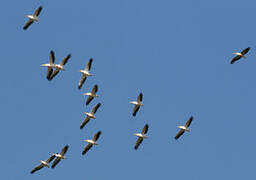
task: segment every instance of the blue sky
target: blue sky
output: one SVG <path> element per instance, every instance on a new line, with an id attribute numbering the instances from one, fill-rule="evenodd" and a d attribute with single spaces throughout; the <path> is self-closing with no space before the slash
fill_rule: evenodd
<path id="1" fill-rule="evenodd" d="M 36 1 L 28 0 L 26 1 L 5 1 L 1 7 L 1 73 L 1 124 L 0 128 L 1 146 L 1 177 L 8 180 L 21 179 L 107 179 L 181 179 L 201 180 L 230 179 L 234 180 L 251 179 L 255 176 L 254 167 L 256 146 L 255 141 L 255 93 L 256 89 L 255 76 L 255 38 L 256 26 L 254 22 L 256 2 L 251 0 L 203 1 L 188 2 L 163 0 L 159 1 L 146 0 L 137 1 L 133 0 L 127 1 L 116 0 L 102 1 Z M 66 65 L 66 72 L 60 72 L 50 83 L 46 78 L 46 68 L 39 66 L 48 62 L 49 51 L 54 49 L 57 63 L 68 54 L 72 52 L 72 57 Z M 70 145 L 66 160 L 61 162 L 54 170 L 45 168 L 32 175 L 29 173 L 39 160 L 46 160 L 52 152 L 59 152 L 65 144 Z M 81 91 L 76 88 L 81 75 L 78 70 L 84 68 L 90 57 L 94 58 L 91 71 L 95 75 L 87 79 Z M 99 130 L 103 131 L 98 146 L 91 149 L 85 157 L 80 154 L 86 144 L 81 140 L 90 138 Z M 25 15 L 33 13 L 41 4 L 43 8 L 39 23 L 35 23 L 25 32 L 22 28 L 26 21 Z M 90 111 L 99 101 L 102 105 L 96 114 L 97 120 L 91 120 L 83 130 L 78 129 L 84 117 L 83 112 Z M 191 115 L 195 116 L 191 126 L 191 132 L 183 135 L 178 141 L 174 140 L 178 125 L 183 125 Z M 145 123 L 149 124 L 148 138 L 141 145 L 137 151 L 133 150 L 137 138 L 132 134 L 140 132 Z M 131 114 L 133 106 L 127 102 L 134 100 L 141 91 L 144 95 L 144 105 L 134 119 Z M 94 84 L 98 84 L 100 97 L 96 99 L 86 108 L 83 93 L 90 91 Z M 248 58 L 231 65 L 232 52 L 241 50 L 247 47 L 251 47 Z"/>

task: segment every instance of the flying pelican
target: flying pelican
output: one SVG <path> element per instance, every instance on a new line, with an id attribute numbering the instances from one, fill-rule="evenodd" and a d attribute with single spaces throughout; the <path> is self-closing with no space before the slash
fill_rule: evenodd
<path id="1" fill-rule="evenodd" d="M 190 125 L 193 119 L 193 117 L 192 115 L 186 123 L 185 126 L 178 126 L 179 129 L 180 127 L 180 131 L 176 134 L 175 139 L 177 140 L 183 133 L 184 135 L 185 130 L 186 131 L 190 132 L 190 129 L 188 128 Z"/>
<path id="2" fill-rule="evenodd" d="M 87 105 L 95 98 L 93 97 L 98 97 L 98 95 L 96 94 L 98 90 L 98 86 L 96 85 L 95 84 L 91 92 L 85 93 L 82 95 L 86 95 L 90 97 L 87 98 L 86 105 Z"/>
<path id="3" fill-rule="evenodd" d="M 97 105 L 93 107 L 92 111 L 90 113 L 86 112 L 85 111 L 86 117 L 80 126 L 80 129 L 84 129 L 82 128 L 89 122 L 92 117 L 92 119 L 96 119 L 96 118 L 94 114 L 98 111 L 97 110 L 101 105 L 101 103 L 98 103 Z"/>
<path id="4" fill-rule="evenodd" d="M 48 67 L 47 75 L 47 79 L 50 80 L 51 80 L 58 74 L 60 70 L 64 71 L 65 70 L 63 66 L 67 63 L 71 56 L 71 54 L 69 54 L 62 60 L 60 64 L 54 64 L 55 58 L 54 52 L 52 50 L 50 53 L 50 59 L 48 64 L 43 64 L 40 66 Z M 54 72 L 53 69 L 53 68 L 55 68 Z"/>
<path id="5" fill-rule="evenodd" d="M 145 105 L 141 103 L 141 102 L 143 98 L 143 94 L 141 92 L 137 98 L 137 101 L 131 101 L 130 103 L 135 105 L 133 110 L 133 114 L 131 115 L 136 116 L 137 111 L 139 110 L 140 106 L 141 106 Z"/>
<path id="6" fill-rule="evenodd" d="M 98 143 L 96 142 L 100 136 L 101 135 L 101 131 L 99 131 L 95 134 L 94 135 L 94 136 L 92 140 L 82 140 L 88 142 L 88 143 L 85 147 L 82 153 L 82 155 L 85 155 L 88 150 L 94 145 L 98 145 Z"/>
<path id="7" fill-rule="evenodd" d="M 49 164 L 55 157 L 55 155 L 53 155 L 46 160 L 47 161 L 40 160 L 41 165 L 40 163 L 40 165 L 35 167 L 31 172 L 31 174 L 32 174 L 37 171 L 43 168 L 44 167 L 48 167 L 49 169 Z"/>
<path id="8" fill-rule="evenodd" d="M 86 66 L 84 70 L 82 70 L 78 71 L 82 73 L 82 76 L 79 82 L 78 89 L 81 89 L 87 77 L 88 76 L 92 76 L 92 74 L 90 74 L 91 65 L 93 60 L 91 57 L 90 59 Z"/>
<path id="9" fill-rule="evenodd" d="M 245 54 L 247 54 L 250 49 L 250 47 L 249 47 L 245 49 L 241 52 L 236 52 L 231 54 L 234 54 L 238 56 L 236 56 L 232 59 L 231 64 L 233 64 L 241 58 L 244 57 L 242 58 L 246 58 Z"/>
<path id="10" fill-rule="evenodd" d="M 25 31 L 34 21 L 38 22 L 39 20 L 39 18 L 38 17 L 43 7 L 41 5 L 34 13 L 33 15 L 26 15 L 25 17 L 29 18 L 29 19 L 26 23 L 23 28 Z"/>
<path id="11" fill-rule="evenodd" d="M 136 149 L 134 150 L 137 150 L 139 146 L 142 142 L 144 138 L 148 138 L 146 135 L 149 127 L 147 123 L 142 130 L 142 132 L 141 133 L 137 133 L 133 135 L 138 136 L 138 139 L 137 140 L 134 148 Z"/>
<path id="12" fill-rule="evenodd" d="M 62 159 L 66 159 L 66 157 L 64 156 L 67 151 L 69 147 L 67 144 L 62 150 L 60 153 L 55 153 L 54 155 L 56 158 L 53 163 L 51 167 L 52 168 L 54 168 L 61 160 Z"/>

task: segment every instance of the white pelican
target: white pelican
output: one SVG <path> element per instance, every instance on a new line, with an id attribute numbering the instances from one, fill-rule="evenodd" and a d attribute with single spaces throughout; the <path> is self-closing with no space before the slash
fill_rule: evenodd
<path id="1" fill-rule="evenodd" d="M 82 153 L 82 155 L 85 155 L 88 150 L 94 145 L 98 145 L 98 143 L 96 142 L 100 136 L 101 135 L 101 131 L 99 131 L 95 134 L 94 135 L 94 136 L 92 140 L 82 140 L 88 142 L 88 143 L 85 147 Z"/>
<path id="2" fill-rule="evenodd" d="M 53 168 L 59 163 L 61 159 L 66 159 L 65 155 L 69 147 L 67 144 L 62 150 L 60 153 L 55 153 L 54 155 L 56 158 L 53 163 L 51 167 L 52 168 Z"/>
<path id="3" fill-rule="evenodd" d="M 48 64 L 43 64 L 40 66 L 48 67 L 47 75 L 47 79 L 50 80 L 51 80 L 58 74 L 60 70 L 64 71 L 65 69 L 64 70 L 64 65 L 67 63 L 71 56 L 71 54 L 69 54 L 62 60 L 60 64 L 54 64 L 55 58 L 54 52 L 52 50 L 50 53 L 50 59 Z M 51 72 L 54 70 L 51 68 L 55 68 L 54 72 Z"/>
<path id="4" fill-rule="evenodd" d="M 38 17 L 42 9 L 42 6 L 40 6 L 34 13 L 33 15 L 26 15 L 25 17 L 29 18 L 29 19 L 26 23 L 23 28 L 25 31 L 34 21 L 38 22 L 39 20 L 39 18 Z"/>
<path id="5" fill-rule="evenodd" d="M 190 125 L 193 119 L 193 117 L 192 115 L 186 123 L 185 126 L 178 126 L 179 129 L 180 127 L 180 131 L 176 134 L 175 138 L 176 140 L 183 134 L 184 134 L 185 131 L 190 132 L 190 129 L 188 128 Z"/>
<path id="6" fill-rule="evenodd" d="M 85 111 L 86 117 L 80 126 L 80 129 L 84 129 L 82 128 L 89 122 L 92 117 L 92 119 L 96 119 L 96 118 L 94 114 L 98 111 L 97 110 L 101 105 L 101 103 L 98 103 L 97 105 L 93 107 L 92 111 L 90 113 L 86 112 Z"/>
<path id="7" fill-rule="evenodd" d="M 137 98 L 137 101 L 131 101 L 130 103 L 135 105 L 133 111 L 133 116 L 136 116 L 137 111 L 139 110 L 140 106 L 141 106 L 145 105 L 141 103 L 141 102 L 143 98 L 143 94 L 141 92 Z"/>
<path id="8" fill-rule="evenodd" d="M 238 56 L 236 56 L 232 59 L 231 64 L 233 64 L 238 60 L 243 57 L 244 58 L 246 58 L 245 54 L 248 53 L 249 49 L 250 51 L 250 47 L 249 47 L 245 49 L 241 52 L 236 52 L 231 54 L 234 54 Z"/>
<path id="9" fill-rule="evenodd" d="M 142 132 L 141 133 L 137 133 L 133 135 L 138 136 L 138 139 L 137 140 L 134 148 L 136 149 L 134 150 L 137 150 L 139 146 L 142 142 L 144 138 L 148 138 L 146 135 L 149 127 L 147 123 L 142 130 Z"/>
<path id="10" fill-rule="evenodd" d="M 86 105 L 87 105 L 95 98 L 93 97 L 98 97 L 98 95 L 96 94 L 98 90 L 98 86 L 96 85 L 95 84 L 91 92 L 85 93 L 82 95 L 86 95 L 90 97 L 87 98 Z"/>
<path id="11" fill-rule="evenodd" d="M 41 164 L 40 165 L 35 167 L 31 172 L 31 174 L 32 174 L 37 171 L 43 168 L 44 167 L 48 167 L 49 169 L 49 164 L 55 157 L 55 155 L 53 155 L 45 161 L 41 160 L 40 161 Z"/>
<path id="12" fill-rule="evenodd" d="M 87 77 L 88 76 L 92 76 L 92 74 L 90 74 L 91 65 L 93 60 L 91 57 L 90 59 L 86 66 L 84 70 L 82 70 L 78 71 L 82 73 L 82 76 L 79 82 L 78 89 L 81 89 Z"/>

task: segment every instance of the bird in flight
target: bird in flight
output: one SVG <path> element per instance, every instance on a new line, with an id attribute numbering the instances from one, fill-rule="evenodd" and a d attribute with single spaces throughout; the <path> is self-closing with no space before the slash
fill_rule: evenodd
<path id="1" fill-rule="evenodd" d="M 54 64 L 55 60 L 55 55 L 54 51 L 50 51 L 49 63 L 47 64 L 43 64 L 40 66 L 48 67 L 47 75 L 47 79 L 50 81 L 51 80 L 58 74 L 60 70 L 64 71 L 65 69 L 64 70 L 64 65 L 67 63 L 71 56 L 71 54 L 69 54 L 62 60 L 60 64 Z M 53 68 L 55 68 L 54 72 L 53 69 Z"/>
<path id="2" fill-rule="evenodd" d="M 39 22 L 39 20 L 38 16 L 39 16 L 41 11 L 43 7 L 41 5 L 34 13 L 33 15 L 26 15 L 25 17 L 29 18 L 29 19 L 24 26 L 23 29 L 26 30 L 34 21 Z"/>
<path id="3" fill-rule="evenodd" d="M 133 109 L 133 111 L 132 115 L 135 116 L 136 116 L 137 113 L 140 107 L 141 106 L 145 105 L 141 103 L 143 99 L 143 95 L 141 92 L 137 98 L 137 101 L 131 101 L 130 103 L 135 105 Z"/>
<path id="4" fill-rule="evenodd" d="M 92 76 L 92 74 L 90 74 L 91 65 L 93 60 L 91 57 L 90 59 L 85 68 L 85 69 L 78 71 L 82 73 L 82 76 L 79 82 L 78 89 L 81 89 L 85 81 L 88 76 Z"/>
<path id="5" fill-rule="evenodd" d="M 235 54 L 236 56 L 232 59 L 230 63 L 233 64 L 241 58 L 246 58 L 245 54 L 247 54 L 249 52 L 250 48 L 250 47 L 247 48 L 243 50 L 241 51 L 243 52 L 236 52 L 231 54 Z"/>
<path id="6" fill-rule="evenodd" d="M 92 140 L 87 140 L 89 139 L 85 140 L 82 140 L 87 142 L 89 143 L 85 146 L 85 147 L 82 153 L 82 155 L 85 155 L 93 145 L 98 145 L 97 141 L 99 138 L 101 134 L 101 131 L 99 131 L 95 134 L 94 135 L 94 136 Z"/>
<path id="7" fill-rule="evenodd" d="M 86 117 L 80 126 L 80 129 L 84 129 L 82 128 L 89 122 L 91 118 L 94 119 L 96 119 L 95 114 L 97 111 L 97 110 L 101 105 L 101 103 L 99 103 L 95 106 L 94 106 L 90 113 L 89 112 L 85 112 L 86 116 Z"/>
<path id="8" fill-rule="evenodd" d="M 88 97 L 86 103 L 87 106 L 94 98 L 94 97 L 98 97 L 98 95 L 96 94 L 98 90 L 98 85 L 94 85 L 94 86 L 91 92 L 85 93 L 82 95 L 87 95 Z"/>
<path id="9" fill-rule="evenodd" d="M 49 169 L 49 164 L 55 157 L 54 153 L 53 155 L 46 160 L 47 161 L 40 160 L 40 162 L 41 164 L 35 167 L 30 173 L 32 174 L 37 171 L 43 168 L 44 167 L 48 167 Z"/>
<path id="10" fill-rule="evenodd" d="M 142 132 L 140 133 L 133 134 L 139 138 L 137 140 L 134 148 L 136 149 L 134 150 L 137 150 L 139 146 L 142 142 L 144 138 L 148 138 L 146 135 L 148 131 L 149 126 L 148 125 L 147 123 L 142 130 Z"/>
<path id="11" fill-rule="evenodd" d="M 54 155 L 56 158 L 53 163 L 51 167 L 52 168 L 54 168 L 61 160 L 62 159 L 66 159 L 65 155 L 69 147 L 67 144 L 62 150 L 60 153 L 55 153 Z"/>
<path id="12" fill-rule="evenodd" d="M 176 135 L 175 137 L 176 141 L 180 136 L 184 134 L 185 131 L 190 132 L 190 129 L 188 128 L 190 125 L 193 119 L 193 116 L 191 116 L 184 126 L 176 126 L 181 129 L 180 130 Z"/>

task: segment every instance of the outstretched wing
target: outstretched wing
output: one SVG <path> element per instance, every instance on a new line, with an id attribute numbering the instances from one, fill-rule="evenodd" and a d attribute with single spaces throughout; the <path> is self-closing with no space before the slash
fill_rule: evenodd
<path id="1" fill-rule="evenodd" d="M 39 164 L 41 165 L 35 167 L 30 173 L 32 174 L 37 171 L 43 168 L 44 167 L 43 164 Z"/>
<path id="2" fill-rule="evenodd" d="M 46 162 L 49 163 L 55 158 L 55 155 L 53 155 L 47 159 Z"/>
<path id="3" fill-rule="evenodd" d="M 78 89 L 81 89 L 87 77 L 85 74 L 83 74 L 79 82 Z"/>
<path id="4" fill-rule="evenodd" d="M 60 162 L 61 158 L 59 157 L 57 157 L 54 161 L 51 167 L 52 168 L 53 168 Z"/>
<path id="5" fill-rule="evenodd" d="M 176 134 L 175 138 L 176 140 L 183 134 L 184 134 L 185 131 L 183 129 L 179 129 L 181 130 Z"/>
<path id="6" fill-rule="evenodd" d="M 135 105 L 133 109 L 133 114 L 131 115 L 136 116 L 137 113 L 140 107 L 140 106 Z"/>
<path id="7" fill-rule="evenodd" d="M 51 80 L 51 77 L 53 72 L 53 68 L 49 67 L 48 66 L 47 75 L 46 76 L 49 81 Z"/>
<path id="8" fill-rule="evenodd" d="M 238 60 L 242 57 L 238 55 L 236 56 L 232 59 L 230 63 L 232 64 L 236 63 L 234 62 Z"/>
<path id="9" fill-rule="evenodd" d="M 143 94 L 141 92 L 137 98 L 137 102 L 141 102 L 143 99 Z"/>
<path id="10" fill-rule="evenodd" d="M 89 151 L 89 150 L 93 145 L 90 143 L 88 143 L 85 147 L 82 153 L 82 155 L 83 155 L 87 154 L 85 153 Z"/>
<path id="11" fill-rule="evenodd" d="M 93 140 L 93 141 L 97 141 L 101 134 L 101 131 L 99 131 L 94 135 Z"/>
<path id="12" fill-rule="evenodd" d="M 250 49 L 250 47 L 249 47 L 245 49 L 240 53 L 243 55 L 245 55 L 247 52 L 248 54 L 248 52 Z"/>
<path id="13" fill-rule="evenodd" d="M 143 139 L 144 138 L 139 137 L 137 140 L 134 148 L 135 148 L 136 151 L 141 143 L 142 143 Z"/>
<path id="14" fill-rule="evenodd" d="M 142 130 L 143 131 L 140 133 L 145 134 L 149 131 L 148 130 L 149 127 L 147 123 Z"/>
<path id="15" fill-rule="evenodd" d="M 93 107 L 92 112 L 94 115 L 96 113 L 98 109 L 101 105 L 101 103 L 98 103 L 97 105 Z"/>
<path id="16" fill-rule="evenodd" d="M 91 57 L 85 68 L 86 71 L 90 71 L 92 62 L 93 61 L 93 57 L 92 59 Z"/>
<path id="17" fill-rule="evenodd" d="M 59 73 L 59 69 L 55 69 L 51 76 L 50 76 L 49 80 L 51 80 Z"/>
<path id="18" fill-rule="evenodd" d="M 35 16 L 39 16 L 41 11 L 43 7 L 41 5 L 34 13 L 33 15 Z"/>
<path id="19" fill-rule="evenodd" d="M 26 23 L 23 28 L 24 30 L 28 29 L 28 28 L 33 22 L 33 20 L 29 19 Z"/>
<path id="20" fill-rule="evenodd" d="M 55 60 L 55 55 L 54 51 L 51 50 L 50 52 L 49 61 L 50 64 L 54 64 Z"/>
<path id="21" fill-rule="evenodd" d="M 94 98 L 95 97 L 89 96 L 88 97 L 86 103 L 87 106 Z"/>
<path id="22" fill-rule="evenodd" d="M 185 127 L 189 127 L 193 119 L 193 116 L 191 116 L 187 122 L 186 121 Z"/>
<path id="23" fill-rule="evenodd" d="M 84 129 L 83 128 L 90 120 L 90 119 L 87 115 L 86 117 L 80 126 L 80 129 Z"/>
<path id="24" fill-rule="evenodd" d="M 67 144 L 62 150 L 60 154 L 63 156 L 65 155 L 69 147 Z"/>
<path id="25" fill-rule="evenodd" d="M 98 85 L 94 85 L 93 89 L 92 89 L 91 93 L 96 94 L 98 90 Z"/>
<path id="26" fill-rule="evenodd" d="M 71 54 L 69 54 L 61 61 L 60 65 L 63 66 L 67 63 L 71 56 Z"/>

